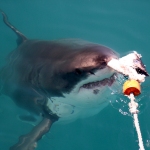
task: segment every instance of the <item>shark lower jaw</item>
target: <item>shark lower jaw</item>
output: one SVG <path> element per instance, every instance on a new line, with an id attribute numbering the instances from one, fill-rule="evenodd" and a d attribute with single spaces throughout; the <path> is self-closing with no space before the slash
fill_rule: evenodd
<path id="1" fill-rule="evenodd" d="M 47 106 L 52 112 L 60 117 L 60 121 L 72 121 L 78 118 L 85 118 L 91 116 L 92 116 L 98 113 L 109 104 L 110 96 L 112 101 L 114 98 L 109 90 L 108 85 L 109 87 L 114 84 L 115 84 L 117 74 L 115 73 L 110 73 L 110 72 L 105 74 L 106 78 L 100 78 L 99 79 L 98 74 L 94 77 L 94 74 L 93 77 L 96 78 L 95 80 L 94 80 L 90 78 L 88 81 L 90 80 L 90 82 L 82 84 L 79 88 L 77 92 L 75 91 L 68 94 L 66 94 L 65 92 L 64 97 L 52 97 L 52 98 L 48 100 Z"/>
<path id="2" fill-rule="evenodd" d="M 92 89 L 92 90 L 96 88 L 99 88 L 103 86 L 110 86 L 115 82 L 116 74 L 115 72 L 113 75 L 108 78 L 105 78 L 99 81 L 91 82 L 84 84 L 79 88 L 82 89 Z"/>

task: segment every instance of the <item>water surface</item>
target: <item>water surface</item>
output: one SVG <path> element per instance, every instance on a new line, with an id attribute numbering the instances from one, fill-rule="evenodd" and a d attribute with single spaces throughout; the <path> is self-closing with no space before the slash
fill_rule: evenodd
<path id="1" fill-rule="evenodd" d="M 150 38 L 150 1 L 146 0 L 141 1 L 139 0 L 125 0 L 127 1 L 119 0 L 104 0 L 106 1 L 98 0 L 52 0 L 28 0 L 24 1 L 16 0 L 15 1 L 9 0 L 0 0 L 0 8 L 6 12 L 9 17 L 10 22 L 16 26 L 21 31 L 30 39 L 41 39 L 48 40 L 66 38 L 78 38 L 102 44 L 112 48 L 122 56 L 133 50 L 135 50 L 142 54 L 144 63 L 147 65 L 147 68 L 150 73 L 150 66 L 149 64 L 150 54 L 149 50 L 150 46 L 149 42 Z M 106 150 L 138 150 L 137 136 L 134 127 L 132 118 L 127 115 L 123 115 L 119 112 L 119 108 L 123 109 L 123 106 L 121 104 L 115 105 L 116 109 L 110 105 L 100 113 L 98 115 L 86 119 L 78 120 L 70 124 L 62 125 L 54 125 L 49 133 L 39 142 L 37 150 L 71 150 L 79 149 L 84 150 L 99 150 L 97 149 Z M 18 136 L 27 133 L 32 127 L 32 125 L 21 122 L 15 117 L 19 114 L 24 112 L 16 106 L 8 97 L 0 96 L 0 148 L 6 150 L 13 144 L 18 140 Z M 148 150 L 150 147 L 146 147 L 148 144 L 147 140 L 150 140 L 150 121 L 149 117 L 150 111 L 149 95 L 150 85 L 148 82 L 144 87 L 144 93 L 146 96 L 139 102 L 144 105 L 140 108 L 142 113 L 139 116 L 140 123 L 144 141 L 145 147 Z M 16 35 L 2 23 L 2 17 L 0 17 L 0 67 L 4 64 L 6 55 L 17 46 L 16 43 Z"/>

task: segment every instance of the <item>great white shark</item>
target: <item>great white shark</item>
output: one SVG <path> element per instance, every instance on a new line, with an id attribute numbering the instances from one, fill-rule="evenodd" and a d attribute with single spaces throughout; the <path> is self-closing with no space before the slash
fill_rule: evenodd
<path id="1" fill-rule="evenodd" d="M 9 54 L 6 65 L 2 68 L 0 73 L 1 93 L 10 97 L 16 104 L 18 106 L 30 112 L 30 113 L 43 118 L 41 122 L 34 127 L 30 133 L 20 137 L 18 142 L 9 149 L 12 150 L 31 150 L 36 148 L 37 141 L 42 138 L 43 135 L 49 131 L 52 124 L 57 121 L 71 121 L 83 117 L 88 117 L 99 113 L 102 109 L 108 105 L 111 94 L 108 90 L 108 88 L 116 84 L 118 84 L 116 80 L 117 72 L 106 64 L 112 59 L 118 59 L 119 55 L 113 50 L 105 46 L 77 39 L 67 39 L 50 41 L 34 40 L 30 40 L 14 27 L 9 21 L 5 13 L 1 9 L 0 11 L 2 14 L 4 23 L 14 31 L 18 37 L 18 47 Z M 136 55 L 135 62 L 137 74 L 143 74 L 148 77 L 148 74 L 140 58 Z M 19 119 L 32 119 L 27 117 L 23 116 Z"/>

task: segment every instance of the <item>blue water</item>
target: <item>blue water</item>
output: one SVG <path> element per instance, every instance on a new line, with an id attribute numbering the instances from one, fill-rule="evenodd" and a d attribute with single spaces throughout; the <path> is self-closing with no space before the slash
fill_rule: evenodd
<path id="1" fill-rule="evenodd" d="M 150 73 L 150 68 L 149 64 L 150 54 L 149 50 L 150 48 L 150 0 L 104 0 L 47 0 L 28 0 L 24 1 L 16 0 L 15 1 L 9 0 L 0 0 L 0 8 L 6 12 L 9 17 L 10 22 L 12 23 L 30 39 L 41 39 L 48 40 L 64 38 L 79 38 L 108 46 L 118 52 L 122 56 L 133 50 L 135 50 L 143 55 L 143 60 L 147 67 L 147 69 Z M 84 150 L 138 150 L 137 134 L 136 134 L 132 118 L 127 115 L 122 115 L 118 110 L 124 108 L 120 105 L 115 109 L 110 105 L 96 116 L 76 121 L 72 123 L 64 125 L 54 125 L 51 130 L 38 144 L 37 150 L 77 150 L 75 149 Z M 8 97 L 0 96 L 0 149 L 6 150 L 18 140 L 19 135 L 27 133 L 32 129 L 32 125 L 24 123 L 18 120 L 16 116 L 22 112 Z M 150 108 L 149 97 L 150 85 L 147 79 L 147 84 L 143 85 L 145 97 L 140 102 L 143 106 L 140 108 L 142 113 L 139 116 L 142 134 L 146 150 L 150 149 L 147 141 L 150 140 Z M 0 17 L 0 67 L 4 64 L 6 55 L 12 50 L 16 48 L 16 35 L 3 24 L 2 17 Z"/>

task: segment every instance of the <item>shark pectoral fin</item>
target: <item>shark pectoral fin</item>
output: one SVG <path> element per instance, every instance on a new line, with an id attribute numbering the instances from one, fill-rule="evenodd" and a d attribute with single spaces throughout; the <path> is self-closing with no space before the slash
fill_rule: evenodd
<path id="1" fill-rule="evenodd" d="M 56 120 L 48 118 L 43 118 L 43 120 L 36 126 L 31 130 L 31 132 L 25 135 L 19 137 L 19 139 L 18 143 L 17 143 L 11 147 L 10 146 L 10 150 L 34 150 L 37 146 L 38 139 L 39 141 L 42 137 L 44 135 L 49 131 L 52 125 Z"/>

